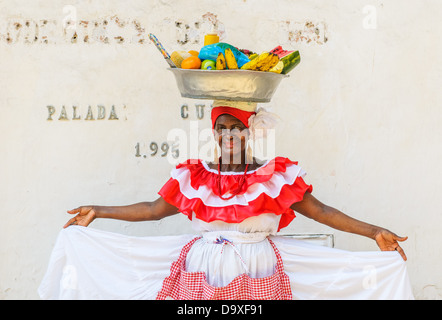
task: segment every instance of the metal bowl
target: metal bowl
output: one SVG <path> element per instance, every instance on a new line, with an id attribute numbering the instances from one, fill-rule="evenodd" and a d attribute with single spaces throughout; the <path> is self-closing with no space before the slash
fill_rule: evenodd
<path id="1" fill-rule="evenodd" d="M 218 100 L 216 99 L 256 102 L 270 102 L 273 95 L 282 79 L 288 77 L 288 75 L 273 73 L 275 72 L 266 72 L 246 70 L 210 70 L 192 69 L 168 68 L 174 75 L 180 92 L 182 97 L 199 99 L 203 99 Z"/>

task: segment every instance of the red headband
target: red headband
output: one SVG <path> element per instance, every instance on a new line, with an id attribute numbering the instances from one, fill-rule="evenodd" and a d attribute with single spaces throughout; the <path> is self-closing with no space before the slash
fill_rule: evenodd
<path id="1" fill-rule="evenodd" d="M 221 107 L 215 107 L 213 108 L 211 114 L 212 126 L 213 130 L 215 125 L 216 120 L 220 115 L 224 114 L 228 114 L 233 116 L 239 120 L 248 128 L 249 128 L 248 121 L 251 115 L 256 114 L 256 112 L 250 112 L 241 110 L 236 108 L 224 106 L 219 106 Z"/>

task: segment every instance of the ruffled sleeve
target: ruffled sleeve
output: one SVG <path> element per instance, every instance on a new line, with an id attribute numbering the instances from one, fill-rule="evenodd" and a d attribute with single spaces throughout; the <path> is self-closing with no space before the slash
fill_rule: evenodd
<path id="1" fill-rule="evenodd" d="M 289 207 L 294 203 L 302 200 L 306 192 L 312 192 L 312 186 L 306 184 L 303 178 L 306 174 L 295 162 L 283 157 L 278 157 L 269 161 L 256 170 L 248 172 L 242 188 L 233 198 L 226 200 L 219 197 L 220 193 L 225 197 L 230 195 L 230 191 L 238 189 L 243 173 L 221 173 L 221 191 L 217 187 L 218 173 L 214 170 L 209 169 L 207 165 L 200 160 L 189 160 L 177 166 L 171 173 L 171 177 L 161 189 L 159 193 L 167 202 L 177 207 L 180 211 L 191 219 L 193 211 L 196 217 L 206 222 L 218 220 L 230 223 L 240 223 L 246 218 L 266 213 L 273 213 L 281 216 L 278 231 L 288 225 L 295 217 L 295 212 Z"/>

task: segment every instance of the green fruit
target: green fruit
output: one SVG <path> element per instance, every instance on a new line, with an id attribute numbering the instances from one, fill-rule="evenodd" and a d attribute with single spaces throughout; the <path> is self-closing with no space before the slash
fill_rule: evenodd
<path id="1" fill-rule="evenodd" d="M 216 62 L 212 60 L 207 59 L 202 62 L 201 69 L 208 70 L 215 70 L 216 68 Z"/>
<path id="2" fill-rule="evenodd" d="M 299 51 L 295 51 L 286 56 L 285 56 L 280 60 L 284 62 L 284 67 L 281 73 L 283 74 L 287 74 L 288 73 L 295 67 L 300 63 L 300 56 Z"/>

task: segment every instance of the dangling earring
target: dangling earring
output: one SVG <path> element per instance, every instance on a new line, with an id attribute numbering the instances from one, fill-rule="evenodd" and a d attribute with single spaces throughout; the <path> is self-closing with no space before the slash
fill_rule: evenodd
<path id="1" fill-rule="evenodd" d="M 214 152 L 214 163 L 218 163 L 219 161 L 218 149 L 218 145 L 216 144 L 215 143 Z"/>
<path id="2" fill-rule="evenodd" d="M 251 145 L 251 140 L 250 138 L 247 142 L 246 157 L 246 163 L 248 163 L 252 164 L 253 162 L 253 151 Z"/>

